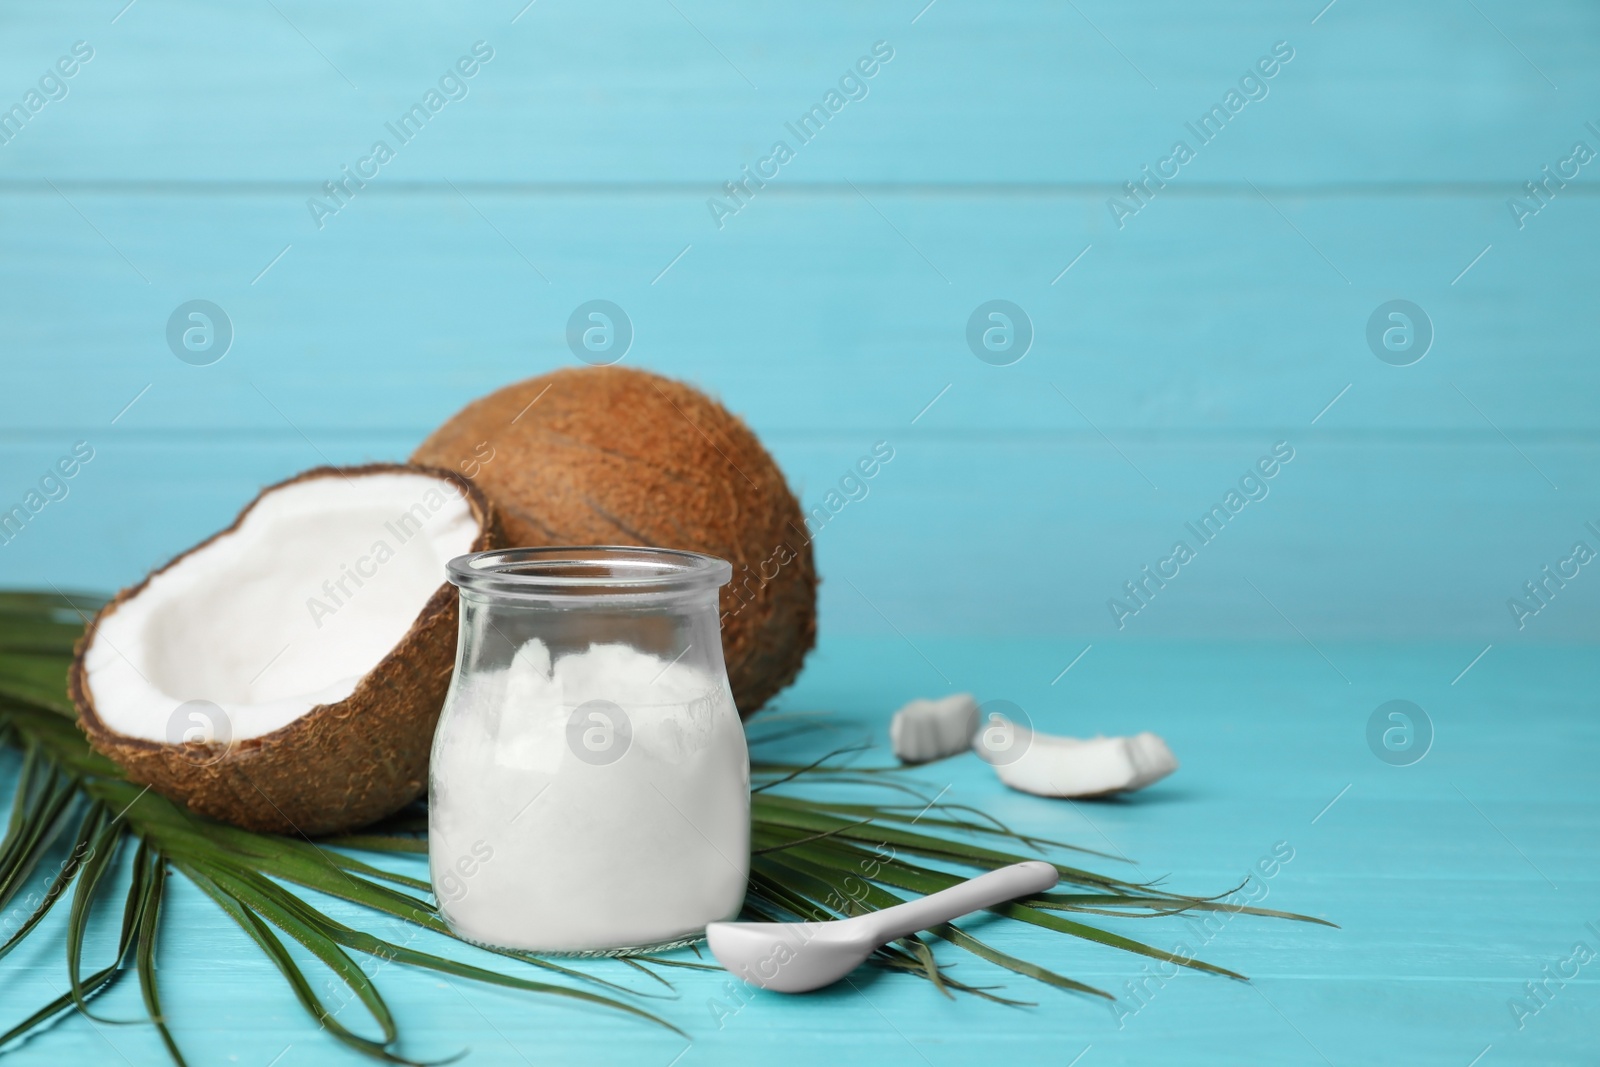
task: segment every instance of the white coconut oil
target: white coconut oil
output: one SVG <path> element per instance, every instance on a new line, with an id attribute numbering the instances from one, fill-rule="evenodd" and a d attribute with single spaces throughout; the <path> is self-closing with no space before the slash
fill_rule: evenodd
<path id="1" fill-rule="evenodd" d="M 707 923 L 734 917 L 742 904 L 748 870 L 749 828 L 748 760 L 743 730 L 723 672 L 703 669 L 687 655 L 674 662 L 623 643 L 599 643 L 553 657 L 545 641 L 522 641 L 506 666 L 458 672 L 436 735 L 431 766 L 430 857 L 436 894 L 446 921 L 459 935 L 482 944 L 550 952 L 596 953 L 682 942 L 699 936 Z"/>

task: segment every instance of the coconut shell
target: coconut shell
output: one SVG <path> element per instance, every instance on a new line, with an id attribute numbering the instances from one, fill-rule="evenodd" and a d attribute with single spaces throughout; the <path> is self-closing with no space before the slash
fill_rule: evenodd
<path id="1" fill-rule="evenodd" d="M 752 431 L 718 402 L 690 385 L 641 370 L 609 366 L 564 369 L 514 384 L 471 403 L 431 435 L 414 453 L 412 461 L 460 471 L 472 479 L 499 509 L 509 543 L 518 546 L 613 544 L 683 549 L 720 557 L 733 564 L 733 579 L 721 592 L 722 640 L 733 697 L 743 716 L 751 715 L 794 679 L 815 642 L 817 574 L 801 508 L 779 469 Z"/>
<path id="2" fill-rule="evenodd" d="M 428 759 L 433 735 L 454 666 L 458 625 L 458 592 L 446 582 L 434 592 L 401 641 L 339 703 L 320 705 L 275 732 L 224 744 L 193 741 L 175 745 L 126 736 L 109 729 L 98 716 L 84 658 L 99 624 L 144 589 L 150 580 L 199 549 L 235 531 L 260 500 L 273 491 L 310 479 L 389 473 L 424 473 L 460 486 L 480 529 L 471 551 L 503 546 L 498 516 L 483 494 L 457 473 L 414 465 L 374 464 L 347 468 L 319 467 L 265 489 L 226 529 L 170 561 L 138 584 L 122 591 L 102 608 L 78 642 L 69 676 L 69 692 L 90 745 L 122 767 L 128 778 L 205 815 L 254 831 L 313 836 L 344 832 L 370 824 L 405 807 L 426 791 Z"/>

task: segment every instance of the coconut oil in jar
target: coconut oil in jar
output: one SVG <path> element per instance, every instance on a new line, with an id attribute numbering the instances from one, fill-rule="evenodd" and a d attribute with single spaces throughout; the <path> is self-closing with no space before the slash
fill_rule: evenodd
<path id="1" fill-rule="evenodd" d="M 455 673 L 435 737 L 430 768 L 430 868 L 443 917 L 458 935 L 484 945 L 544 952 L 606 954 L 682 943 L 701 937 L 707 923 L 735 917 L 743 902 L 749 862 L 749 769 L 743 729 L 726 680 L 718 619 L 718 591 L 732 573 L 726 561 L 662 549 L 600 547 L 493 551 L 457 558 L 448 569 L 460 592 L 461 622 Z"/>

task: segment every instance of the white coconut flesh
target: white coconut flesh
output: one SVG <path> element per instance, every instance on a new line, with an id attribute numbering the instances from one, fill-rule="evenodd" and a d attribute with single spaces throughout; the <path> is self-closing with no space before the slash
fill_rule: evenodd
<path id="1" fill-rule="evenodd" d="M 125 736 L 163 742 L 248 739 L 279 730 L 319 705 L 339 702 L 398 645 L 445 578 L 445 562 L 469 551 L 481 528 L 457 485 L 426 473 L 384 472 L 313 477 L 281 486 L 264 494 L 237 527 L 181 558 L 103 619 L 85 655 L 85 671 L 95 710 L 106 727 Z M 206 718 L 175 714 L 190 701 L 208 701 L 223 710 L 222 737 L 192 733 L 194 722 L 210 728 Z"/>
<path id="2" fill-rule="evenodd" d="M 980 709 L 975 697 L 969 693 L 959 693 L 940 699 L 918 699 L 905 704 L 892 718 L 890 728 L 891 747 L 896 757 L 905 763 L 922 763 L 960 754 L 971 747 L 980 724 Z"/>
<path id="3" fill-rule="evenodd" d="M 993 764 L 1000 780 L 1009 787 L 1036 795 L 1054 797 L 1088 797 L 1140 789 L 1171 774 L 1179 764 L 1162 738 L 1150 731 L 1131 736 L 1082 739 L 1039 733 L 1018 725 L 1010 725 L 1016 738 L 1003 756 L 988 754 L 980 739 L 973 745 L 978 754 Z"/>

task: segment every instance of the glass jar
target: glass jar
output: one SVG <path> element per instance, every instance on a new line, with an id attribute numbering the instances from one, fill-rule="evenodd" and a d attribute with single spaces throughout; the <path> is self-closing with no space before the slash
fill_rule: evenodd
<path id="1" fill-rule="evenodd" d="M 718 590 L 732 576 L 730 564 L 714 557 L 654 548 L 571 547 L 489 551 L 456 558 L 448 564 L 449 580 L 459 588 L 460 626 L 456 667 L 433 743 L 430 771 L 429 848 L 432 883 L 444 918 L 458 935 L 483 945 L 546 952 L 604 955 L 685 943 L 701 937 L 707 923 L 735 917 L 743 904 L 749 865 L 749 762 L 743 729 L 727 680 L 719 629 Z"/>

